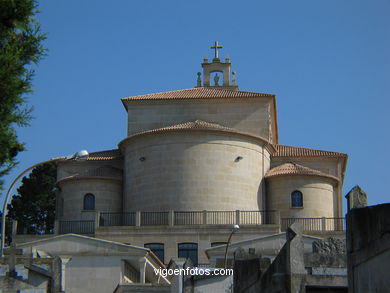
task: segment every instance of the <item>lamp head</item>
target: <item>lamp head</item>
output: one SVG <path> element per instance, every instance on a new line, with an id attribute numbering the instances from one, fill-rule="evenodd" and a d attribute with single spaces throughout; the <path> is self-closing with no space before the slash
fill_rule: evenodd
<path id="1" fill-rule="evenodd" d="M 87 150 L 82 150 L 78 151 L 76 154 L 75 152 L 74 159 L 75 159 L 78 160 L 76 159 L 83 160 L 88 159 L 89 155 L 89 154 Z"/>
<path id="2" fill-rule="evenodd" d="M 235 231 L 239 230 L 240 228 L 240 226 L 236 224 L 237 225 L 233 225 L 232 229 Z"/>
<path id="3" fill-rule="evenodd" d="M 88 151 L 86 150 L 82 150 L 75 153 L 75 154 L 64 157 L 65 160 L 84 160 L 88 159 L 89 155 Z"/>

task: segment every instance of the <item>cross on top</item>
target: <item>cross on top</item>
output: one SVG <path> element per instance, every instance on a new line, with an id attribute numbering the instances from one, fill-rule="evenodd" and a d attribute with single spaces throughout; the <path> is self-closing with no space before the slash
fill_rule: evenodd
<path id="1" fill-rule="evenodd" d="M 215 42 L 214 46 L 210 46 L 212 47 L 210 48 L 215 50 L 215 59 L 219 59 L 218 54 L 218 49 L 222 48 L 223 47 L 219 45 L 217 40 L 216 42 L 215 40 Z"/>

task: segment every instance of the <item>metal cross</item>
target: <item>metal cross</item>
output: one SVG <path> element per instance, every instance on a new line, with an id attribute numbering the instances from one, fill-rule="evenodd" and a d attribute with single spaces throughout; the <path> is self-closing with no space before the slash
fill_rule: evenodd
<path id="1" fill-rule="evenodd" d="M 217 40 L 216 42 L 215 40 L 215 42 L 214 46 L 211 46 L 211 49 L 215 49 L 215 57 L 216 59 L 220 58 L 218 56 L 218 49 L 223 47 L 219 45 Z"/>

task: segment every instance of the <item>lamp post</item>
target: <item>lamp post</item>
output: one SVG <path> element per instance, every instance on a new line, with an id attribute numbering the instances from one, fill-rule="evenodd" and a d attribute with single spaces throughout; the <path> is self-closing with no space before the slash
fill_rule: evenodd
<path id="1" fill-rule="evenodd" d="M 224 267 L 226 270 L 227 264 L 227 255 L 230 242 L 232 237 L 234 233 L 240 229 L 239 225 L 235 224 L 237 225 L 233 225 L 232 230 L 232 231 L 229 236 L 226 246 L 224 260 Z"/>
<path id="2" fill-rule="evenodd" d="M 36 167 L 49 163 L 62 160 L 80 160 L 87 159 L 89 155 L 88 151 L 84 150 L 82 150 L 74 154 L 64 157 L 56 157 L 33 165 L 29 167 L 19 174 L 14 180 L 11 184 L 6 194 L 4 201 L 2 210 L 1 237 L 0 256 L 3 257 L 4 255 L 5 239 L 6 217 L 7 209 L 7 205 L 8 199 L 14 186 L 24 174 Z"/>

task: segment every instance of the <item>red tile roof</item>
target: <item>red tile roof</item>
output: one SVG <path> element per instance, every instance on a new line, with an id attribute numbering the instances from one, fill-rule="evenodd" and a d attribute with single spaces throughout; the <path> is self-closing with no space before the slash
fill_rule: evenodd
<path id="1" fill-rule="evenodd" d="M 90 161 L 105 160 L 113 160 L 123 158 L 119 149 L 114 149 L 112 150 L 107 150 L 103 151 L 95 152 L 90 153 L 88 159 L 86 159 Z"/>
<path id="2" fill-rule="evenodd" d="M 228 132 L 246 135 L 269 142 L 266 139 L 249 133 L 244 132 L 231 128 L 220 125 L 215 123 L 211 123 L 200 120 L 195 120 L 197 121 L 183 123 L 166 127 L 146 131 L 135 134 L 131 137 L 147 134 L 165 132 L 175 131 L 196 130 L 211 130 L 224 132 Z"/>
<path id="3" fill-rule="evenodd" d="M 192 122 L 192 121 L 179 124 L 152 130 L 147 131 L 138 134 L 146 133 L 155 132 L 160 132 L 172 130 L 185 130 L 189 129 L 210 130 L 219 130 L 233 132 L 239 132 L 238 130 L 220 125 L 220 124 L 206 122 L 201 120 L 196 120 Z"/>
<path id="4" fill-rule="evenodd" d="M 291 146 L 281 145 L 275 145 L 276 150 L 277 150 L 273 155 L 273 157 L 347 157 L 347 155 L 343 153 L 329 151 L 319 150 L 307 148 Z"/>
<path id="5" fill-rule="evenodd" d="M 180 90 L 157 93 L 148 94 L 135 96 L 127 97 L 121 99 L 122 101 L 145 100 L 173 99 L 192 99 L 223 98 L 247 98 L 270 97 L 276 96 L 272 94 L 261 93 L 242 91 L 238 91 L 224 88 L 212 87 L 198 87 L 196 88 L 186 89 Z"/>
<path id="6" fill-rule="evenodd" d="M 197 121 L 183 123 L 157 129 L 149 130 L 143 132 L 137 133 L 121 141 L 119 144 L 120 145 L 125 141 L 132 138 L 144 135 L 159 133 L 172 132 L 179 131 L 183 132 L 188 131 L 214 131 L 221 132 L 234 133 L 243 135 L 251 137 L 255 139 L 260 140 L 264 142 L 271 147 L 273 153 L 274 149 L 273 145 L 268 142 L 268 140 L 262 137 L 258 136 L 231 128 L 219 125 L 220 124 L 211 123 L 200 120 L 195 120 Z"/>
<path id="7" fill-rule="evenodd" d="M 292 163 L 285 163 L 271 169 L 266 173 L 265 178 L 276 177 L 274 176 L 291 175 L 301 175 L 318 176 L 331 178 L 336 180 L 338 181 L 340 180 L 336 177 L 332 175 L 324 173 L 318 170 L 313 169 L 294 163 L 290 162 Z"/>

